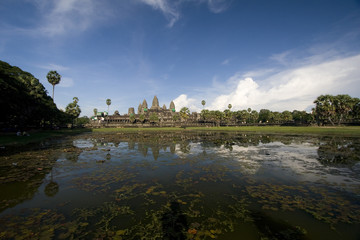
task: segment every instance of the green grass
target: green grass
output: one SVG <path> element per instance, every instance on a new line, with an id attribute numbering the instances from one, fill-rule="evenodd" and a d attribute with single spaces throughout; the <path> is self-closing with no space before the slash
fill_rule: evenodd
<path id="1" fill-rule="evenodd" d="M 219 131 L 242 132 L 264 133 L 268 133 L 295 134 L 297 135 L 302 134 L 313 134 L 332 135 L 355 136 L 360 136 L 360 126 L 342 127 L 298 127 L 276 126 L 240 126 L 238 127 L 187 127 L 186 129 L 177 127 L 169 128 L 103 128 L 93 129 L 93 132 L 105 133 L 114 132 L 155 132 L 178 131 Z"/>
<path id="2" fill-rule="evenodd" d="M 28 144 L 42 141 L 46 139 L 54 138 L 63 137 L 71 135 L 74 135 L 85 132 L 91 132 L 91 129 L 65 129 L 63 130 L 43 130 L 31 131 L 29 132 L 30 136 L 16 136 L 16 133 L 11 133 L 1 134 L 0 137 L 0 146 L 19 145 L 19 146 Z"/>
<path id="3" fill-rule="evenodd" d="M 241 126 L 237 127 L 188 127 L 184 129 L 179 127 L 157 128 L 106 128 L 88 129 L 44 130 L 30 132 L 30 136 L 24 136 L 18 137 L 15 133 L 9 134 L 0 134 L 0 146 L 5 146 L 12 145 L 19 146 L 42 141 L 46 139 L 69 136 L 70 135 L 74 135 L 86 132 L 102 133 L 123 132 L 171 132 L 175 131 L 180 132 L 184 131 L 188 132 L 190 131 L 194 132 L 199 131 L 214 131 L 237 132 L 244 132 L 270 134 L 274 134 L 313 135 L 334 135 L 345 136 L 360 137 L 360 126 L 342 127 L 298 127 L 264 126 Z"/>

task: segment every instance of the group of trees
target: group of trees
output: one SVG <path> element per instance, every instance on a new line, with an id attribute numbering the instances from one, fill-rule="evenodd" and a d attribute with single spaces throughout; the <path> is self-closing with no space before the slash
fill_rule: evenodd
<path id="1" fill-rule="evenodd" d="M 81 111 L 79 106 L 77 104 L 78 98 L 74 106 L 74 102 L 69 104 L 66 111 L 62 111 L 58 109 L 53 100 L 48 94 L 45 88 L 40 82 L 40 81 L 31 74 L 22 70 L 3 61 L 0 61 L 0 101 L 2 114 L 0 120 L 0 129 L 9 128 L 11 129 L 16 128 L 21 129 L 31 127 L 37 128 L 58 125 L 63 125 L 67 123 L 71 123 L 74 119 L 78 117 Z M 47 76 L 49 83 L 53 85 L 53 98 L 54 96 L 54 87 L 61 81 L 61 76 L 55 71 L 50 71 Z"/>
<path id="2" fill-rule="evenodd" d="M 232 111 L 229 109 L 223 110 L 225 111 L 213 110 L 211 111 L 206 109 L 202 110 L 200 115 L 202 120 L 205 122 L 212 122 L 218 125 L 223 124 L 256 124 L 260 123 L 283 124 L 290 122 L 300 124 L 308 124 L 313 120 L 312 114 L 308 113 L 304 111 L 296 111 L 296 110 L 292 112 L 288 111 L 279 112 L 275 111 L 274 112 L 267 109 L 261 109 L 259 112 L 250 108 L 246 110 Z"/>
<path id="3" fill-rule="evenodd" d="M 313 110 L 314 117 L 318 125 L 329 124 L 333 125 L 337 124 L 339 125 L 346 122 L 358 122 L 360 115 L 360 98 L 353 98 L 348 95 L 335 95 L 337 96 L 329 95 L 320 95 L 314 102 L 316 106 Z"/>
<path id="4" fill-rule="evenodd" d="M 312 114 L 308 113 L 304 111 L 300 111 L 294 110 L 293 112 L 287 111 L 279 112 L 275 111 L 271 111 L 268 109 L 262 109 L 259 111 L 253 110 L 250 108 L 242 110 L 235 111 L 231 111 L 232 107 L 232 104 L 228 104 L 228 109 L 224 110 L 225 111 L 203 109 L 200 114 L 202 121 L 215 123 L 216 125 L 239 124 L 256 124 L 260 123 L 281 124 L 289 123 L 304 124 L 308 124 L 312 122 L 313 118 Z M 200 102 L 204 107 L 206 103 L 204 99 Z"/>
<path id="5" fill-rule="evenodd" d="M 218 125 L 223 124 L 237 124 L 241 123 L 252 124 L 258 123 L 283 124 L 307 124 L 316 123 L 319 125 L 335 124 L 354 123 L 358 123 L 360 116 L 360 98 L 353 98 L 348 95 L 339 95 L 335 96 L 331 95 L 321 95 L 314 101 L 315 107 L 311 113 L 295 110 L 291 112 L 289 111 L 278 112 L 267 109 L 261 109 L 259 112 L 250 108 L 246 110 L 231 111 L 232 105 L 228 104 L 228 109 L 221 111 L 217 110 L 211 111 L 204 109 L 201 112 L 201 119 L 205 122 L 212 122 Z M 206 103 L 204 99 L 200 102 L 204 107 Z"/>

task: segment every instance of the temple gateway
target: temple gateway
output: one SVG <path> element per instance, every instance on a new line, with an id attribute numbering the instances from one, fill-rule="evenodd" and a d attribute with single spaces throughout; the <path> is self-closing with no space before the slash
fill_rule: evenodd
<path id="1" fill-rule="evenodd" d="M 135 108 L 131 106 L 128 110 L 128 114 L 120 115 L 117 110 L 113 115 L 106 116 L 100 120 L 101 116 L 96 119 L 99 121 L 93 121 L 91 125 L 96 126 L 123 127 L 138 125 L 139 126 L 154 125 L 165 126 L 173 126 L 181 123 L 181 118 L 179 112 L 176 112 L 175 105 L 173 101 L 171 101 L 168 109 L 165 104 L 160 108 L 158 97 L 154 96 L 151 107 L 149 108 L 146 100 L 144 99 L 142 103 L 139 104 L 136 114 L 135 112 Z M 200 115 L 194 111 L 190 116 L 188 120 L 194 122 L 200 120 Z"/>

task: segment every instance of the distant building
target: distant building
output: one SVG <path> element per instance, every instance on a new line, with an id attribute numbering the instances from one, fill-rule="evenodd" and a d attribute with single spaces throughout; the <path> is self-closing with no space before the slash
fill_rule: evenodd
<path id="1" fill-rule="evenodd" d="M 105 121 L 101 122 L 93 122 L 93 125 L 97 126 L 105 125 L 113 127 L 120 127 L 138 125 L 153 125 L 168 126 L 172 126 L 176 125 L 176 123 L 180 124 L 180 117 L 179 112 L 176 112 L 175 105 L 173 101 L 171 101 L 168 109 L 165 104 L 160 108 L 158 97 L 154 96 L 151 107 L 149 108 L 146 100 L 139 104 L 136 114 L 134 107 L 130 107 L 127 114 L 121 115 L 116 111 L 113 115 L 109 115 L 105 117 Z M 188 120 L 193 121 L 198 119 L 199 114 L 193 113 Z"/>

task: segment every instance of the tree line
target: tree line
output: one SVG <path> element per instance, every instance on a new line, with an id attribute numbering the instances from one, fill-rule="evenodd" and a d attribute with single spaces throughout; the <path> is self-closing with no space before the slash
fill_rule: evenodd
<path id="1" fill-rule="evenodd" d="M 304 111 L 295 110 L 291 112 L 286 110 L 282 112 L 274 111 L 267 109 L 261 109 L 260 111 L 252 110 L 251 108 L 235 111 L 231 111 L 232 106 L 230 103 L 225 111 L 203 109 L 200 114 L 201 118 L 201 121 L 214 123 L 219 126 L 229 124 L 260 124 L 258 123 L 267 124 L 286 124 L 305 125 L 316 124 L 320 126 L 323 125 L 338 125 L 347 123 L 348 124 L 358 124 L 360 120 L 360 98 L 354 98 L 346 94 L 342 94 L 340 95 L 321 95 L 314 101 L 315 107 L 313 108 L 311 113 Z M 207 101 L 203 100 L 201 102 L 204 108 Z M 179 112 L 183 112 L 188 109 L 185 107 Z"/>
<path id="2" fill-rule="evenodd" d="M 75 97 L 72 102 L 67 106 L 65 111 L 58 109 L 53 100 L 55 85 L 59 83 L 62 77 L 55 71 L 50 71 L 47 76 L 49 83 L 53 85 L 53 97 L 51 98 L 44 87 L 37 78 L 36 78 L 30 73 L 24 71 L 18 67 L 12 66 L 4 61 L 0 61 L 0 103 L 2 112 L 0 120 L 0 129 L 14 129 L 18 130 L 28 128 L 40 128 L 56 126 L 61 126 L 69 123 L 73 123 L 74 119 L 78 118 L 81 110 L 78 104 L 79 99 Z"/>
<path id="3" fill-rule="evenodd" d="M 229 104 L 229 109 L 223 110 L 225 111 L 203 109 L 200 114 L 201 120 L 206 123 L 207 122 L 212 122 L 218 126 L 222 125 L 226 125 L 259 124 L 279 124 L 279 125 L 288 123 L 289 124 L 309 125 L 313 120 L 313 115 L 305 111 L 301 111 L 295 110 L 291 112 L 289 111 L 278 112 L 267 109 L 261 109 L 260 111 L 254 110 L 250 108 L 242 110 L 235 111 L 231 111 L 231 104 Z"/>

